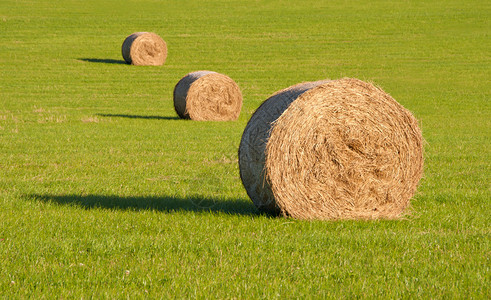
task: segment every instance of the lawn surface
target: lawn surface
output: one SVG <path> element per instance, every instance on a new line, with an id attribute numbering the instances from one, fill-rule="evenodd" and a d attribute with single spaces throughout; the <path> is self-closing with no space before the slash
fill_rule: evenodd
<path id="1" fill-rule="evenodd" d="M 0 13 L 0 298 L 138 298 L 351 298 L 355 297 L 428 298 L 491 298 L 491 184 L 491 25 L 491 3 L 486 1 L 238 1 L 123 1 L 1 0 Z M 363 221 L 310 222 L 260 215 L 248 198 L 238 175 L 237 150 L 243 129 L 254 110 L 273 92 L 299 82 L 351 76 L 378 84 L 419 118 L 425 140 L 425 175 L 412 202 L 411 215 L 399 221 Z M 179 120 L 173 109 L 172 91 L 181 76 L 197 70 L 211 70 L 227 74 L 239 84 L 245 100 L 238 122 L 198 122 Z M 169 53 L 164 67 L 139 67 L 123 64 L 121 45 L 127 35 L 139 31 L 154 31 L 166 40 Z"/>

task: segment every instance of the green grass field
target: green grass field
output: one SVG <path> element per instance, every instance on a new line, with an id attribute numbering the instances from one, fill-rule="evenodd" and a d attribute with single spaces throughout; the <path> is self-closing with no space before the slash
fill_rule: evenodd
<path id="1" fill-rule="evenodd" d="M 491 298 L 491 89 L 491 3 L 486 1 L 249 1 L 65 0 L 1 0 L 0 13 L 0 298 L 362 298 Z M 354 77 L 376 83 L 419 118 L 425 140 L 425 175 L 412 202 L 412 215 L 400 221 L 361 221 L 311 222 L 260 215 L 248 198 L 239 178 L 237 151 L 243 129 L 254 110 L 273 92 L 302 81 Z M 179 120 L 173 109 L 172 90 L 182 76 L 195 70 L 211 70 L 227 74 L 240 85 L 244 98 L 242 113 L 237 122 L 198 122 Z M 137 31 L 153 31 L 165 39 L 169 49 L 166 65 L 159 67 L 139 67 L 123 64 L 121 45 L 127 35 Z"/>

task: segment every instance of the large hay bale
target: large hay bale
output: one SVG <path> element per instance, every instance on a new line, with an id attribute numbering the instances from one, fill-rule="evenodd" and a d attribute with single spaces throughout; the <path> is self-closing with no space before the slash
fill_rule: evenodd
<path id="1" fill-rule="evenodd" d="M 239 149 L 239 165 L 241 178 L 248 194 L 256 206 L 261 210 L 301 219 L 357 219 L 398 218 L 408 206 L 423 172 L 423 139 L 415 117 L 385 92 L 371 84 L 355 79 L 346 79 L 312 82 L 296 85 L 278 92 L 265 101 L 255 112 L 244 130 Z"/>
<path id="2" fill-rule="evenodd" d="M 163 65 L 167 57 L 167 46 L 165 42 L 161 37 L 154 33 L 146 32 L 137 32 L 128 36 L 123 43 L 122 48 L 122 54 L 125 61 L 129 64 L 143 66 L 143 65 L 150 66 L 154 66 Z"/>
<path id="3" fill-rule="evenodd" d="M 239 117 L 242 105 L 242 94 L 237 84 L 232 79 L 225 75 L 219 73 L 208 71 L 198 71 L 190 73 L 185 76 L 176 84 L 173 95 L 174 99 L 174 107 L 178 115 L 182 118 L 200 121 L 224 121 L 235 120 Z"/>

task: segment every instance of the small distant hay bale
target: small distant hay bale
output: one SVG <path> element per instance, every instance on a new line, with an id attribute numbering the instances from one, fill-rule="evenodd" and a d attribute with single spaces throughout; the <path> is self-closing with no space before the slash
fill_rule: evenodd
<path id="1" fill-rule="evenodd" d="M 173 93 L 174 105 L 175 110 L 180 118 L 201 121 L 226 121 L 235 120 L 239 117 L 242 105 L 242 95 L 237 83 L 226 75 L 210 71 L 199 71 L 192 72 L 183 77 L 176 85 Z"/>
<path id="2" fill-rule="evenodd" d="M 137 32 L 128 36 L 123 43 L 122 48 L 122 54 L 125 61 L 129 64 L 141 66 L 154 66 L 163 65 L 167 57 L 167 46 L 165 42 L 161 37 L 154 33 L 146 32 Z"/>
<path id="3" fill-rule="evenodd" d="M 277 92 L 263 103 L 252 116 L 244 131 L 239 148 L 239 164 L 241 179 L 248 194 L 259 210 L 300 219 L 392 219 L 400 217 L 408 206 L 423 173 L 423 138 L 415 117 L 385 92 L 371 84 L 355 79 L 345 78 L 338 80 L 302 83 Z"/>

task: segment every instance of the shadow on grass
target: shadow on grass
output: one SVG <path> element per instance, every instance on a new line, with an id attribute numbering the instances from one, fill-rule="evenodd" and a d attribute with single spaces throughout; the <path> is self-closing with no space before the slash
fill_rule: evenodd
<path id="1" fill-rule="evenodd" d="M 95 114 L 102 117 L 119 117 L 123 118 L 140 119 L 148 119 L 167 120 L 180 120 L 180 118 L 176 116 L 171 117 L 165 116 L 150 116 L 136 115 L 116 114 Z"/>
<path id="2" fill-rule="evenodd" d="M 95 63 L 99 63 L 114 64 L 125 64 L 127 63 L 123 60 L 107 59 L 89 58 L 79 58 L 78 60 Z"/>
<path id="3" fill-rule="evenodd" d="M 223 213 L 237 215 L 253 215 L 258 216 L 262 214 L 255 207 L 251 202 L 244 199 L 230 199 L 222 200 L 198 196 L 185 198 L 170 196 L 127 197 L 123 197 L 111 195 L 57 195 L 47 194 L 45 195 L 37 194 L 26 195 L 26 199 L 48 203 L 54 203 L 60 205 L 68 205 L 80 207 L 88 210 L 96 208 L 115 210 L 130 210 L 134 211 L 153 210 L 165 212 L 169 213 L 182 211 L 195 212 L 202 212 Z"/>

